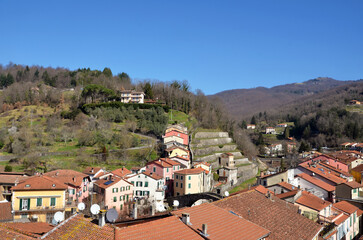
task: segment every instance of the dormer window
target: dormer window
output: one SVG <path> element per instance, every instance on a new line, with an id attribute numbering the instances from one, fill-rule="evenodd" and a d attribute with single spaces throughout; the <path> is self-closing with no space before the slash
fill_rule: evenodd
<path id="1" fill-rule="evenodd" d="M 30 187 L 30 184 L 26 184 L 25 187 Z"/>
<path id="2" fill-rule="evenodd" d="M 56 184 L 52 184 L 52 187 L 56 187 Z"/>

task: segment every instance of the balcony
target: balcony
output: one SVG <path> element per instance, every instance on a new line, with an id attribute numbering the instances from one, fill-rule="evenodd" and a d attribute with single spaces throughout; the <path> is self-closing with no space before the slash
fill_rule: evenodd
<path id="1" fill-rule="evenodd" d="M 5 190 L 1 192 L 3 193 L 1 194 L 6 195 L 11 195 L 12 194 L 10 190 Z"/>
<path id="2" fill-rule="evenodd" d="M 64 211 L 65 209 L 66 208 L 52 207 L 46 206 L 48 207 L 42 206 L 37 206 L 37 207 L 27 210 L 14 210 L 14 213 L 27 213 L 44 212 L 51 212 Z"/>

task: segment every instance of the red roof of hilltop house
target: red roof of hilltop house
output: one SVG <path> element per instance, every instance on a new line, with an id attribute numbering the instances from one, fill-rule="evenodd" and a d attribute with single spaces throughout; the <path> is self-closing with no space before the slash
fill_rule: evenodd
<path id="1" fill-rule="evenodd" d="M 153 173 L 149 171 L 145 171 L 145 172 L 140 173 L 143 174 L 156 180 L 159 180 L 164 178 L 160 176 L 155 173 Z"/>
<path id="2" fill-rule="evenodd" d="M 54 226 L 48 223 L 40 222 L 27 222 L 25 223 L 15 222 L 4 223 L 0 224 L 0 232 L 3 231 L 2 227 L 5 229 L 9 230 L 34 238 L 38 238 L 42 236 L 53 229 L 55 227 Z M 3 239 L 19 239 L 17 238 L 0 238 Z"/>
<path id="3" fill-rule="evenodd" d="M 181 164 L 180 163 L 169 158 L 161 158 L 159 159 L 173 166 L 177 166 Z"/>
<path id="4" fill-rule="evenodd" d="M 125 227 L 121 228 L 116 228 L 115 233 L 115 239 L 120 240 L 142 240 L 146 239 L 151 240 L 167 240 L 171 239 L 180 240 L 192 240 L 205 239 L 201 235 L 194 231 L 188 226 L 181 221 L 175 216 L 171 216 L 159 219 L 151 221 Z"/>
<path id="5" fill-rule="evenodd" d="M 103 168 L 99 167 L 86 167 L 86 168 L 83 172 L 84 174 L 91 175 L 95 174 Z"/>
<path id="6" fill-rule="evenodd" d="M 272 194 L 263 194 L 256 190 L 251 188 L 251 189 L 229 197 L 224 198 L 218 201 L 211 203 L 217 206 L 223 208 L 236 214 L 251 222 L 252 222 L 270 231 L 271 232 L 267 239 L 273 240 L 282 239 L 286 240 L 307 239 L 312 239 L 317 236 L 319 232 L 324 228 L 321 225 L 314 222 L 298 213 L 298 207 L 278 198 Z"/>
<path id="7" fill-rule="evenodd" d="M 331 192 L 335 190 L 335 186 L 333 186 L 319 179 L 313 177 L 305 173 L 301 173 L 297 175 L 297 176 L 313 184 L 314 185 L 319 187 L 329 192 Z"/>
<path id="8" fill-rule="evenodd" d="M 122 178 L 112 178 L 110 179 L 101 179 L 95 182 L 95 184 L 101 188 L 105 189 L 112 186 L 121 181 L 124 181 L 130 184 L 131 184 L 131 183 Z"/>
<path id="9" fill-rule="evenodd" d="M 44 173 L 44 176 L 47 176 L 58 180 L 59 181 L 64 183 L 64 184 L 76 186 L 78 187 L 83 185 L 83 180 L 85 177 L 89 178 L 89 176 L 88 175 L 77 171 L 67 169 L 65 170 L 56 170 L 46 173 Z"/>
<path id="10" fill-rule="evenodd" d="M 358 188 L 359 188 L 363 187 L 363 185 L 355 181 L 351 181 L 350 182 L 346 182 L 342 183 L 348 186 L 353 189 Z"/>
<path id="11" fill-rule="evenodd" d="M 221 155 L 234 156 L 232 153 L 226 152 L 228 153 L 222 153 Z"/>
<path id="12" fill-rule="evenodd" d="M 13 220 L 12 211 L 12 207 L 11 202 L 0 202 L 0 222 L 5 221 L 11 221 Z"/>
<path id="13" fill-rule="evenodd" d="M 341 201 L 336 203 L 335 204 L 334 202 L 333 207 L 338 209 L 349 214 L 353 214 L 355 212 L 359 210 L 359 208 L 353 205 L 346 201 Z"/>
<path id="14" fill-rule="evenodd" d="M 126 176 L 127 175 L 132 174 L 132 172 L 126 168 L 124 167 L 117 169 L 111 172 L 113 174 L 122 178 Z"/>
<path id="15" fill-rule="evenodd" d="M 173 156 L 172 159 L 174 158 L 178 158 L 182 160 L 189 161 L 190 161 L 190 159 L 177 155 L 178 156 Z"/>
<path id="16" fill-rule="evenodd" d="M 176 149 L 180 149 L 188 153 L 190 153 L 188 152 L 190 151 L 185 148 L 179 146 L 175 146 L 175 145 L 170 147 L 164 150 L 167 152 L 171 152 Z"/>
<path id="17" fill-rule="evenodd" d="M 363 172 L 363 164 L 361 164 L 351 169 L 351 171 L 362 172 Z"/>
<path id="18" fill-rule="evenodd" d="M 275 195 L 277 197 L 281 199 L 284 199 L 295 196 L 298 192 L 300 190 L 298 189 L 291 191 Z"/>
<path id="19" fill-rule="evenodd" d="M 173 166 L 176 166 L 181 165 L 179 162 L 171 160 L 172 159 L 166 158 L 160 158 L 160 159 L 152 161 L 147 163 L 147 165 L 155 164 L 163 168 L 169 168 Z"/>
<path id="20" fill-rule="evenodd" d="M 328 172 L 326 168 L 325 170 L 324 169 L 321 165 L 321 167 L 315 167 L 311 164 L 309 162 L 305 162 L 298 165 L 320 176 L 337 184 L 339 184 L 345 182 L 346 182 L 346 180 L 337 176 L 336 176 L 333 174 L 329 173 L 329 170 Z M 325 171 L 323 171 L 320 169 L 323 169 Z"/>
<path id="21" fill-rule="evenodd" d="M 306 191 L 302 191 L 301 195 L 295 202 L 300 205 L 302 205 L 315 210 L 318 211 L 320 211 L 327 207 L 331 205 L 331 203 L 320 198 Z"/>
<path id="22" fill-rule="evenodd" d="M 280 182 L 276 185 L 280 185 L 282 187 L 291 191 L 295 189 L 296 187 L 286 182 Z"/>
<path id="23" fill-rule="evenodd" d="M 254 239 L 261 239 L 266 237 L 270 234 L 269 230 L 264 228 L 237 215 L 215 205 L 207 203 L 197 206 L 185 208 L 172 212 L 172 214 L 177 216 L 181 218 L 183 213 L 189 213 L 191 225 L 189 227 L 193 229 L 197 232 L 201 230 L 203 224 L 207 224 L 208 228 L 207 231 L 208 239 L 222 239 L 220 240 L 229 239 L 247 239 L 245 240 Z"/>
<path id="24" fill-rule="evenodd" d="M 24 191 L 45 190 L 64 190 L 68 188 L 68 186 L 61 182 L 57 179 L 51 177 L 39 175 L 40 176 L 36 176 L 30 177 L 25 180 L 21 182 L 16 186 L 12 187 L 12 190 L 19 191 Z"/>

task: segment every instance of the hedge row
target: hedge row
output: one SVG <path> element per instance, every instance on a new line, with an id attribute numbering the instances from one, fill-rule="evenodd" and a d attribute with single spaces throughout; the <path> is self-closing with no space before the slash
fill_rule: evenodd
<path id="1" fill-rule="evenodd" d="M 168 112 L 170 108 L 169 107 L 165 105 L 155 104 L 148 104 L 128 103 L 123 103 L 114 101 L 112 102 L 97 103 L 85 104 L 81 107 L 82 111 L 87 112 L 88 112 L 89 109 L 93 109 L 102 107 L 107 108 L 119 108 L 123 107 L 127 108 L 131 106 L 132 108 L 136 110 L 137 108 L 140 109 L 150 109 L 159 107 L 163 108 L 165 112 Z"/>

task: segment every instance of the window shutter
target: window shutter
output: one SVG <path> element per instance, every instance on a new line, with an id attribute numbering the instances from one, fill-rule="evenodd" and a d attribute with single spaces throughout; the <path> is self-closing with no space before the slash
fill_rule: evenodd
<path id="1" fill-rule="evenodd" d="M 30 197 L 28 200 L 28 203 L 27 210 L 31 209 L 30 208 Z"/>
<path id="2" fill-rule="evenodd" d="M 19 210 L 22 210 L 22 205 L 23 199 L 20 199 L 20 203 Z"/>

